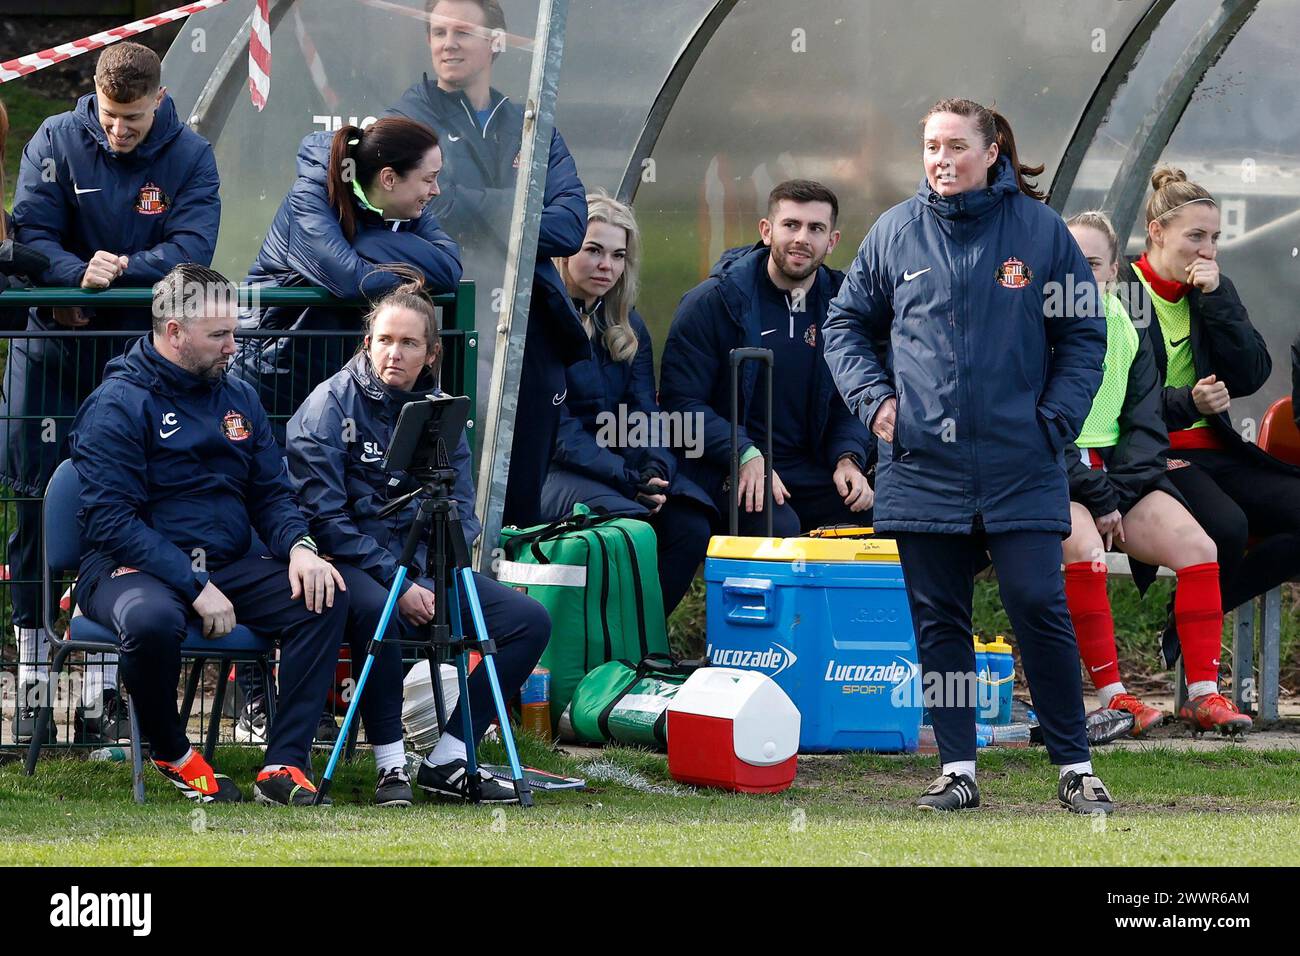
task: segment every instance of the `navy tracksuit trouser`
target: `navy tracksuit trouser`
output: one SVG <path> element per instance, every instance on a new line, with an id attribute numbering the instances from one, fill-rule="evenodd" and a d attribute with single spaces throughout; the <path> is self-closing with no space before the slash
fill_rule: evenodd
<path id="1" fill-rule="evenodd" d="M 211 580 L 233 604 L 237 623 L 280 640 L 277 707 L 264 762 L 308 769 L 310 749 L 326 696 L 332 684 L 349 607 L 349 592 L 336 590 L 333 605 L 318 614 L 308 610 L 301 598 L 291 599 L 286 562 L 252 555 L 210 572 Z M 77 600 L 86 616 L 118 633 L 120 642 L 119 669 L 136 707 L 142 731 L 156 759 L 174 761 L 183 756 L 190 745 L 178 713 L 176 693 L 181 664 L 180 646 L 195 615 L 191 602 L 154 576 L 136 570 L 81 584 Z"/>
<path id="2" fill-rule="evenodd" d="M 834 484 L 833 471 L 822 464 L 810 460 L 802 462 L 777 462 L 775 471 L 790 494 L 785 504 L 773 506 L 773 537 L 795 537 L 814 528 L 841 525 L 867 528 L 872 522 L 872 510 L 854 513 L 844 502 Z M 742 506 L 738 515 L 739 534 L 743 536 L 766 536 L 766 519 L 763 511 L 746 512 Z M 728 533 L 730 503 L 724 492 L 719 503 L 720 517 L 716 526 L 719 533 Z"/>
<path id="3" fill-rule="evenodd" d="M 507 700 L 516 695 L 544 652 L 550 637 L 550 618 L 543 605 L 528 596 L 475 572 L 474 577 L 488 634 L 496 643 L 495 665 L 503 696 Z M 413 629 L 403 624 L 396 607 L 386 629 L 384 646 L 376 657 L 359 705 L 369 741 L 383 744 L 403 739 L 400 719 L 403 696 L 403 674 L 400 646 L 390 642 L 396 637 L 412 638 Z M 339 563 L 350 593 L 348 634 L 354 667 L 358 669 L 381 617 L 389 589 L 354 567 Z M 497 716 L 485 667 L 480 665 L 468 677 L 468 696 L 475 743 L 479 740 Z M 459 738 L 464 734 L 461 702 L 448 717 L 446 732 Z M 460 602 L 462 622 L 468 631 L 472 626 L 468 602 L 463 596 Z M 438 594 L 431 580 L 419 577 L 418 583 Z"/>
<path id="4" fill-rule="evenodd" d="M 917 640 L 922 676 L 922 689 L 931 714 L 941 759 L 945 763 L 976 760 L 975 700 L 964 692 L 932 699 L 930 688 L 974 688 L 975 661 L 972 634 L 973 575 L 984 565 L 986 550 L 996 570 L 1002 600 L 1011 622 L 1049 756 L 1056 766 L 1089 760 L 1077 645 L 1065 598 L 1062 572 L 1062 538 L 1052 531 L 1021 531 L 992 534 L 895 533 Z"/>

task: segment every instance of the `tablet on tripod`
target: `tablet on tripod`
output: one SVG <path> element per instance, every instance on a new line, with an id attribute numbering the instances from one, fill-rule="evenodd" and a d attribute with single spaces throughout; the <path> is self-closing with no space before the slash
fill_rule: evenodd
<path id="1" fill-rule="evenodd" d="M 450 467 L 450 456 L 457 446 L 468 420 L 471 400 L 466 396 L 428 396 L 425 400 L 406 403 L 401 410 L 394 433 L 383 458 L 382 467 L 387 472 L 418 472 Z"/>

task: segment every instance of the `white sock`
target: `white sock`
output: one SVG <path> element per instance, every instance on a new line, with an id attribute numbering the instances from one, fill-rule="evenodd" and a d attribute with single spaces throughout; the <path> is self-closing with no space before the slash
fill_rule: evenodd
<path id="1" fill-rule="evenodd" d="M 274 765 L 269 764 L 262 767 L 260 773 L 269 773 L 283 769 L 288 769 L 287 765 L 278 764 Z"/>
<path id="2" fill-rule="evenodd" d="M 941 771 L 942 775 L 953 775 L 960 774 L 965 776 L 973 782 L 976 775 L 976 761 L 960 761 L 948 763 L 943 763 Z"/>
<path id="3" fill-rule="evenodd" d="M 458 738 L 450 734 L 443 734 L 439 739 L 435 747 L 425 759 L 425 763 L 435 767 L 449 763 L 457 759 L 467 760 L 467 751 L 465 743 Z"/>
<path id="4" fill-rule="evenodd" d="M 1084 761 L 1084 762 L 1062 765 L 1058 767 L 1060 778 L 1072 771 L 1084 775 L 1093 774 L 1093 769 L 1091 761 Z"/>
<path id="5" fill-rule="evenodd" d="M 97 707 L 106 689 L 116 689 L 117 675 L 117 656 L 113 654 L 86 654 L 81 699 L 86 707 Z"/>
<path id="6" fill-rule="evenodd" d="M 1111 701 L 1115 696 L 1126 693 L 1124 685 L 1120 680 L 1097 689 L 1096 693 L 1102 708 L 1108 708 Z"/>
<path id="7" fill-rule="evenodd" d="M 176 759 L 171 761 L 165 761 L 175 767 L 179 767 L 183 765 L 190 759 L 194 752 L 192 747 L 189 747 L 183 755 Z"/>
<path id="8" fill-rule="evenodd" d="M 393 769 L 405 769 L 405 749 L 403 740 L 399 738 L 396 742 L 378 745 L 374 745 L 372 749 L 378 773 L 383 774 Z"/>
<path id="9" fill-rule="evenodd" d="M 1188 684 L 1188 695 L 1189 699 L 1194 699 L 1206 695 L 1218 693 L 1218 685 L 1216 680 L 1202 681 L 1192 682 Z"/>
<path id="10" fill-rule="evenodd" d="M 48 646 L 48 638 L 44 628 L 26 628 L 14 626 L 15 634 L 18 646 L 19 671 L 18 676 L 20 684 L 32 684 L 46 677 L 49 659 Z"/>

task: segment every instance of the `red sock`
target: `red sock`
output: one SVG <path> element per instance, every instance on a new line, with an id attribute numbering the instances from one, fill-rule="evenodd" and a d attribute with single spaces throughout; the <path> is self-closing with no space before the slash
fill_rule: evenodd
<path id="1" fill-rule="evenodd" d="M 1065 593 L 1075 632 L 1080 654 L 1095 688 L 1099 689 L 1120 681 L 1112 613 L 1107 592 L 1107 575 L 1105 570 L 1095 570 L 1091 562 L 1075 562 L 1067 565 L 1065 571 Z"/>
<path id="2" fill-rule="evenodd" d="M 1175 622 L 1182 649 L 1187 684 L 1200 681 L 1218 681 L 1223 618 L 1219 581 L 1219 564 L 1211 562 L 1189 566 L 1177 572 L 1177 583 L 1174 606 Z"/>

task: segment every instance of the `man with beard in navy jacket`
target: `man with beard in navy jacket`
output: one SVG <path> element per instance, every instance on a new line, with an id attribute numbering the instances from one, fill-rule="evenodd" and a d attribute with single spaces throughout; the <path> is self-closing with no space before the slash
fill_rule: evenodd
<path id="1" fill-rule="evenodd" d="M 36 284 L 87 289 L 152 286 L 180 262 L 211 263 L 220 222 L 219 178 L 211 145 L 181 122 L 162 84 L 159 56 L 140 44 L 120 42 L 105 49 L 96 63 L 95 92 L 81 97 L 75 110 L 46 119 L 24 150 L 14 197 L 15 239 L 51 260 Z M 32 309 L 29 330 L 64 330 L 67 339 L 15 339 L 3 382 L 4 401 L 0 414 L 6 421 L 0 479 L 22 495 L 40 499 L 50 475 L 63 457 L 68 420 L 99 381 L 105 361 L 122 351 L 128 337 L 91 338 L 76 335 L 76 331 L 148 330 L 148 310 Z M 45 661 L 46 650 L 40 610 L 39 501 L 17 504 L 17 525 L 8 547 L 15 627 L 22 661 Z M 125 709 L 117 706 L 114 668 L 89 667 L 76 722 L 78 742 L 114 742 L 125 733 Z M 35 707 L 20 706 L 15 713 L 17 739 L 30 739 Z M 19 684 L 34 685 L 44 674 L 27 669 Z"/>
<path id="2" fill-rule="evenodd" d="M 201 618 L 204 637 L 221 638 L 239 622 L 280 641 L 278 708 L 254 794 L 258 802 L 297 805 L 311 804 L 316 790 L 306 775 L 309 748 L 332 681 L 349 605 L 343 578 L 317 552 L 291 490 L 281 454 L 254 388 L 224 374 L 235 349 L 236 289 L 225 278 L 204 266 L 177 266 L 155 289 L 153 332 L 108 364 L 105 378 L 78 413 L 70 438 L 71 457 L 81 480 L 80 524 L 84 546 L 76 597 L 85 615 L 119 635 L 121 668 L 157 768 L 188 798 L 201 802 L 238 802 L 241 791 L 191 748 L 175 705 L 181 646 L 195 617 Z M 265 547 L 255 547 L 254 528 Z"/>
<path id="3" fill-rule="evenodd" d="M 701 416 L 704 436 L 702 457 L 681 457 L 680 472 L 710 493 L 723 519 L 730 514 L 730 494 L 739 495 L 739 530 L 742 535 L 764 534 L 764 468 L 773 467 L 773 534 L 786 538 L 823 525 L 870 525 L 874 494 L 864 474 L 875 455 L 874 438 L 841 401 L 823 357 L 822 323 L 844 275 L 822 264 L 839 240 L 837 196 L 824 185 L 808 180 L 792 180 L 775 186 L 769 197 L 767 217 L 760 222 L 761 243 L 726 253 L 706 280 L 682 298 L 663 350 L 659 401 L 666 410 Z M 764 347 L 774 350 L 772 421 L 773 463 L 765 463 L 765 382 L 756 363 L 746 363 L 741 372 L 737 438 L 741 459 L 738 490 L 728 490 L 731 446 L 729 353 L 739 347 Z"/>
<path id="4" fill-rule="evenodd" d="M 427 0 L 430 48 L 436 80 L 425 77 L 411 87 L 385 115 L 404 116 L 426 124 L 438 133 L 445 161 L 440 195 L 429 204 L 438 220 L 462 247 L 466 275 L 477 280 L 501 275 L 509 237 L 523 128 L 523 109 L 491 87 L 491 71 L 506 24 L 498 0 Z M 525 342 L 503 523 L 525 526 L 541 522 L 540 492 L 548 471 L 566 392 L 565 367 L 591 357 L 590 343 L 552 258 L 576 254 L 582 246 L 587 224 L 586 192 L 565 142 L 556 129 L 551 138 L 527 334 Z M 493 313 L 480 311 L 480 324 Z"/>

